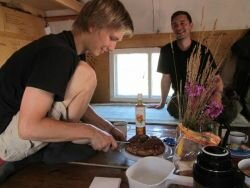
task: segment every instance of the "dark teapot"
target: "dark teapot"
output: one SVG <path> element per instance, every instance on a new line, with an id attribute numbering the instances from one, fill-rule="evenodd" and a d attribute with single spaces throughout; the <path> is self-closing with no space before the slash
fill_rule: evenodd
<path id="1" fill-rule="evenodd" d="M 244 176 L 233 164 L 231 160 L 230 153 L 227 149 L 219 146 L 204 146 L 198 154 L 196 162 L 194 164 L 193 169 L 194 187 L 199 188 L 211 187 L 212 188 L 220 188 L 224 187 L 229 188 L 233 188 L 244 187 Z"/>

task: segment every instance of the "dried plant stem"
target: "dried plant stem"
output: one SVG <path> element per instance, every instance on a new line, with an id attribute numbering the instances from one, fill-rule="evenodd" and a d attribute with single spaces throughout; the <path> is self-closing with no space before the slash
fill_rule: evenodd
<path id="1" fill-rule="evenodd" d="M 175 56 L 174 54 L 173 43 L 172 38 L 170 33 L 170 41 L 171 47 L 173 58 L 175 73 L 177 88 L 177 99 L 178 107 L 179 117 L 179 121 L 183 120 L 182 119 L 182 116 L 181 111 L 182 111 L 181 107 L 181 103 L 179 102 L 181 102 L 180 97 L 180 95 L 182 95 L 180 92 L 180 87 L 181 89 L 182 85 L 181 83 L 179 86 L 178 81 L 176 66 Z"/>

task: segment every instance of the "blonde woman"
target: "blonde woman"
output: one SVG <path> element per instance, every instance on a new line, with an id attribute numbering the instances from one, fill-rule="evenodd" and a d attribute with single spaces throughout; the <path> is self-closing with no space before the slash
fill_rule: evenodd
<path id="1" fill-rule="evenodd" d="M 133 23 L 128 12 L 120 1 L 116 0 L 93 0 L 86 3 L 73 25 L 72 31 L 64 31 L 58 34 L 53 34 L 45 36 L 27 45 L 14 53 L 0 69 L 0 182 L 4 180 L 7 176 L 30 161 L 38 160 L 43 160 L 46 162 L 64 162 L 74 160 L 81 160 L 92 155 L 95 150 L 106 151 L 117 148 L 116 140 L 122 140 L 126 137 L 110 123 L 96 114 L 89 104 L 97 83 L 95 72 L 85 61 L 85 55 L 89 53 L 95 56 L 114 50 L 117 43 L 122 40 L 124 36 L 131 36 L 133 33 Z M 86 144 L 77 144 L 71 143 L 79 140 Z M 40 155 L 36 159 L 31 157 Z"/>

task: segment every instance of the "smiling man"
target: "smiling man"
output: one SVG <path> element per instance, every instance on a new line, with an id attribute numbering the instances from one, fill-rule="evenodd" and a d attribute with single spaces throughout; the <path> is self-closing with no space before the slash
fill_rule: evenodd
<path id="1" fill-rule="evenodd" d="M 96 114 L 89 104 L 97 83 L 95 72 L 85 61 L 85 55 L 89 53 L 95 56 L 114 50 L 117 43 L 122 40 L 124 36 L 131 36 L 134 30 L 132 21 L 129 14 L 121 2 L 117 0 L 93 0 L 86 3 L 74 23 L 72 31 L 65 31 L 61 33 L 48 35 L 41 38 L 27 45 L 14 53 L 0 69 L 0 182 L 2 181 L 16 169 L 24 165 L 27 158 L 32 158 L 35 154 L 43 152 L 41 160 L 48 162 L 64 162 L 82 160 L 92 155 L 95 150 L 106 151 L 117 148 L 116 140 L 121 140 L 125 139 L 123 133 L 116 128 L 109 122 L 105 120 Z M 79 140 L 84 140 L 86 144 L 78 145 L 71 143 Z"/>
<path id="2" fill-rule="evenodd" d="M 194 50 L 199 46 L 198 42 L 191 39 L 191 33 L 193 26 L 192 19 L 189 13 L 185 11 L 178 11 L 173 13 L 171 17 L 171 26 L 174 34 L 177 39 L 171 43 L 167 44 L 161 48 L 160 54 L 157 71 L 162 73 L 161 86 L 161 100 L 159 104 L 152 105 L 148 106 L 151 108 L 162 109 L 165 105 L 166 101 L 171 85 L 174 91 L 174 93 L 168 105 L 167 109 L 170 115 L 171 115 L 177 119 L 179 118 L 178 104 L 177 99 L 177 93 L 178 91 L 181 95 L 184 90 L 184 85 L 186 80 L 186 76 L 187 62 L 191 55 Z M 201 54 L 203 62 L 208 62 L 203 58 L 209 58 L 209 61 L 214 61 L 211 52 L 205 46 L 201 45 Z M 202 64 L 201 70 L 205 66 Z M 219 88 L 221 92 L 224 88 Z M 221 79 L 219 78 L 221 85 Z"/>

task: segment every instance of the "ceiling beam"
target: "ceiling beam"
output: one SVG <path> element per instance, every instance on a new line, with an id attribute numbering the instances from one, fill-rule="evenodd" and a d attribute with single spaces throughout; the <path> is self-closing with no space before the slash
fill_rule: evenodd
<path id="1" fill-rule="evenodd" d="M 28 12 L 34 15 L 44 17 L 45 15 L 45 11 L 42 10 L 34 7 L 31 5 L 25 2 L 25 0 L 0 0 L 0 3 L 6 3 L 7 7 L 17 9 L 19 9 L 23 11 Z"/>
<path id="2" fill-rule="evenodd" d="M 68 20 L 75 20 L 77 16 L 78 15 L 67 15 L 63 16 L 55 16 L 45 17 L 45 20 L 48 22 L 54 22 Z"/>
<path id="3" fill-rule="evenodd" d="M 79 13 L 83 5 L 83 4 L 75 0 L 53 0 L 56 2 L 62 4 L 62 5 L 75 11 L 78 13 Z"/>

